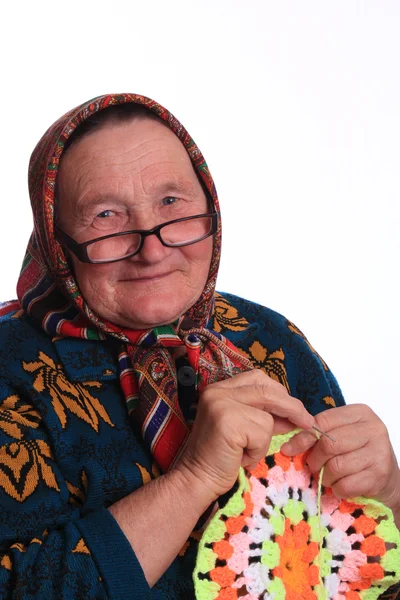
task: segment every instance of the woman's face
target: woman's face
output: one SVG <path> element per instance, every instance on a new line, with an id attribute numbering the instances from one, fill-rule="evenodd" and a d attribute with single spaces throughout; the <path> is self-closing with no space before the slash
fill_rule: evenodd
<path id="1" fill-rule="evenodd" d="M 59 226 L 71 237 L 79 243 L 116 232 L 138 229 L 150 229 L 161 223 L 179 218 L 208 212 L 206 197 L 195 173 L 188 155 L 178 138 L 162 122 L 139 118 L 122 124 L 109 124 L 87 135 L 73 144 L 61 161 L 58 177 L 57 217 Z M 85 264 L 71 254 L 76 280 L 87 303 L 98 315 L 118 325 L 136 329 L 150 328 L 172 322 L 197 301 L 206 283 L 212 254 L 213 238 L 208 238 L 191 246 L 172 248 L 163 246 L 156 236 L 148 236 L 140 253 L 123 261 L 106 264 Z"/>

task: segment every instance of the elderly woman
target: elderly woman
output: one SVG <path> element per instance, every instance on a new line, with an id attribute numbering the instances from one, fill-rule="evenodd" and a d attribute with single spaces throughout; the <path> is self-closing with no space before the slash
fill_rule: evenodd
<path id="1" fill-rule="evenodd" d="M 386 503 L 400 525 L 400 474 L 385 426 L 365 404 L 345 406 L 339 387 L 327 366 L 292 323 L 275 312 L 232 295 L 215 293 L 221 245 L 221 224 L 217 194 L 205 160 L 186 130 L 167 110 L 148 98 L 127 94 L 97 98 L 67 113 L 46 132 L 31 156 L 29 183 L 35 225 L 17 286 L 18 300 L 3 305 L 0 313 L 2 370 L 0 376 L 0 480 L 1 598 L 78 599 L 128 598 L 193 599 L 192 575 L 197 546 L 210 507 L 229 498 L 240 467 L 252 468 L 265 456 L 273 434 L 286 432 L 297 426 L 304 429 L 282 449 L 289 456 L 309 449 L 308 464 L 314 472 L 325 466 L 323 483 L 343 498 L 362 494 Z M 315 426 L 331 435 L 335 442 L 324 436 L 317 441 L 310 429 Z"/>

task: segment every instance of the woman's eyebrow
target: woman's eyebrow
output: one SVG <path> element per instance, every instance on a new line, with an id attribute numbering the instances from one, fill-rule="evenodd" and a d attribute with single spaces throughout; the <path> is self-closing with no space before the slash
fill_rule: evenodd
<path id="1" fill-rule="evenodd" d="M 79 213 L 87 212 L 92 209 L 100 205 L 108 202 L 112 202 L 114 204 L 126 204 L 126 199 L 114 195 L 109 193 L 99 192 L 94 195 L 86 196 L 77 202 L 76 208 Z"/>
<path id="2" fill-rule="evenodd" d="M 107 202 L 111 202 L 114 204 L 125 205 L 129 203 L 130 197 L 129 195 L 119 196 L 112 193 L 109 193 L 102 191 L 91 194 L 85 195 L 82 199 L 78 200 L 76 207 L 79 213 L 87 212 L 96 207 Z M 171 180 L 165 180 L 161 183 L 150 184 L 147 191 L 151 193 L 156 193 L 159 195 L 175 193 L 183 193 L 189 196 L 194 197 L 196 194 L 196 186 L 192 183 L 188 181 L 178 180 L 173 179 Z"/>
<path id="3" fill-rule="evenodd" d="M 183 193 L 192 196 L 196 195 L 196 186 L 191 182 L 187 180 L 179 180 L 174 178 L 169 180 L 164 180 L 160 182 L 154 181 L 148 184 L 148 190 L 152 193 L 164 194 L 171 193 Z"/>

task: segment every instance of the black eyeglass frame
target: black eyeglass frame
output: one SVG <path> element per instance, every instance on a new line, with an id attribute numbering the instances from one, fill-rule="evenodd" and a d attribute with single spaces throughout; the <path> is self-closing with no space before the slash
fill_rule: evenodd
<path id="1" fill-rule="evenodd" d="M 182 247 L 192 245 L 199 242 L 216 233 L 218 226 L 218 220 L 221 214 L 217 212 L 211 212 L 173 220 L 161 224 L 149 230 L 130 230 L 104 236 L 81 243 L 77 242 L 56 225 L 55 232 L 57 240 L 64 244 L 68 249 L 72 251 L 79 260 L 84 263 L 97 264 L 107 264 L 127 259 L 139 253 L 143 246 L 145 238 L 151 235 L 156 235 L 163 246 L 170 247 Z M 107 239 L 121 236 L 130 234 L 140 234 L 140 241 L 137 249 L 132 253 L 120 258 L 102 261 L 91 260 L 88 255 L 87 247 L 92 244 Z M 188 243 L 172 244 L 166 243 L 162 238 L 160 233 L 163 227 L 180 222 L 196 219 L 204 217 L 211 217 L 211 228 L 209 232 L 202 237 Z"/>

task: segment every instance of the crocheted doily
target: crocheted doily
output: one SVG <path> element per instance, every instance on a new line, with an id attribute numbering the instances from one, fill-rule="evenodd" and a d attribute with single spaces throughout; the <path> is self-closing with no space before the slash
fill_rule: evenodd
<path id="1" fill-rule="evenodd" d="M 200 541 L 194 576 L 196 600 L 374 600 L 388 588 L 400 580 L 400 534 L 394 522 L 392 511 L 379 502 L 361 497 L 348 500 L 338 499 L 330 489 L 321 485 L 321 475 L 313 476 L 305 462 L 306 453 L 292 457 L 286 457 L 278 450 L 298 429 L 288 434 L 273 437 L 268 456 L 251 473 L 240 468 L 238 488 L 224 507 L 214 514 Z"/>

